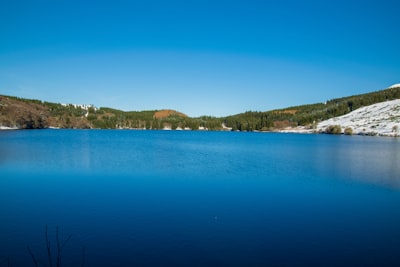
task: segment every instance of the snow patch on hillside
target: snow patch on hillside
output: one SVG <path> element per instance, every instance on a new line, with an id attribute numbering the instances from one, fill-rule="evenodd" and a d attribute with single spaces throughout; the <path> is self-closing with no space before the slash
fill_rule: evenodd
<path id="1" fill-rule="evenodd" d="M 387 88 L 390 89 L 391 89 L 400 87 L 400 83 L 396 83 L 398 84 L 394 84 L 391 86 Z"/>
<path id="2" fill-rule="evenodd" d="M 342 116 L 329 119 L 318 123 L 317 130 L 323 132 L 329 126 L 336 125 L 340 125 L 343 133 L 346 128 L 352 128 L 354 134 L 376 135 L 387 136 L 400 136 L 400 99 L 395 100 L 383 102 L 360 108 Z"/>

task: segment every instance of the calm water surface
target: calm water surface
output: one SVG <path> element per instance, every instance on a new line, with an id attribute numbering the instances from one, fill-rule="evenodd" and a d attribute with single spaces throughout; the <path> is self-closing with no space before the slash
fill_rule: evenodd
<path id="1" fill-rule="evenodd" d="M 56 255 L 56 229 L 58 225 L 60 243 L 71 237 L 62 250 L 63 266 L 116 266 L 400 266 L 400 139 L 373 137 L 217 132 L 83 130 L 39 130 L 35 131 L 0 131 L 0 266 L 8 266 L 8 258 L 12 266 L 35 266 L 27 249 L 28 245 L 38 260 L 48 265 L 45 237 L 46 224 L 53 256 Z"/>

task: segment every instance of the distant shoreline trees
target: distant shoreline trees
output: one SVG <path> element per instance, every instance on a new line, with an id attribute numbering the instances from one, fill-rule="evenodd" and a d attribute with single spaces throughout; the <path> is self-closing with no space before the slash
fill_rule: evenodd
<path id="1" fill-rule="evenodd" d="M 192 118 L 176 111 L 161 112 L 157 110 L 145 111 L 131 111 L 127 112 L 115 109 L 102 107 L 98 109 L 91 106 L 86 107 L 53 103 L 7 96 L 0 96 L 0 125 L 10 127 L 14 126 L 24 129 L 36 129 L 52 127 L 63 128 L 86 128 L 109 129 L 144 129 L 153 130 L 162 129 L 167 125 L 172 129 L 192 129 L 225 130 L 229 128 L 233 131 L 269 131 L 288 127 L 305 126 L 312 128 L 318 122 L 346 114 L 358 108 L 376 103 L 400 98 L 400 88 L 396 87 L 370 93 L 334 99 L 330 100 L 325 103 L 310 104 L 263 112 L 257 111 L 248 111 L 239 114 L 223 117 L 204 116 Z M 165 117 L 155 117 L 156 114 L 166 113 Z"/>

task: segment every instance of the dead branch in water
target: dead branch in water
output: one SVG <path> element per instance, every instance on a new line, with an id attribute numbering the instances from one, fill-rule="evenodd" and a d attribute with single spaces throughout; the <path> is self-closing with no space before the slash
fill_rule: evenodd
<path id="1" fill-rule="evenodd" d="M 51 250 L 50 242 L 48 238 L 48 227 L 46 223 L 45 232 L 45 237 L 47 252 L 49 262 L 49 266 L 52 267 L 53 267 L 52 263 Z"/>
<path id="2" fill-rule="evenodd" d="M 56 234 L 57 250 L 57 261 L 56 266 L 59 267 L 61 266 L 61 254 L 62 250 L 70 239 L 71 239 L 72 235 L 69 235 L 67 239 L 61 244 L 59 237 L 59 228 L 57 224 L 56 230 Z"/>
<path id="3" fill-rule="evenodd" d="M 62 265 L 62 251 L 70 239 L 71 239 L 72 235 L 70 235 L 62 242 L 60 241 L 59 232 L 59 228 L 57 224 L 56 229 L 56 257 L 55 266 L 57 267 L 61 267 Z M 40 263 L 41 265 L 46 266 L 53 267 L 53 261 L 51 245 L 48 234 L 48 227 L 46 224 L 45 230 L 45 234 L 46 250 L 47 254 L 48 262 L 49 265 L 43 263 Z M 39 267 L 39 262 L 32 251 L 29 246 L 27 248 L 30 255 L 33 261 L 35 267 Z M 85 263 L 85 247 L 83 247 L 82 262 L 81 266 L 84 267 Z M 7 266 L 10 266 L 10 262 L 9 265 Z"/>
<path id="4" fill-rule="evenodd" d="M 34 263 L 35 267 L 39 267 L 38 262 L 36 258 L 31 250 L 29 246 L 27 248 L 30 255 Z"/>
<path id="5" fill-rule="evenodd" d="M 81 267 L 84 267 L 85 265 L 85 258 L 86 250 L 84 246 L 82 248 L 82 262 Z"/>

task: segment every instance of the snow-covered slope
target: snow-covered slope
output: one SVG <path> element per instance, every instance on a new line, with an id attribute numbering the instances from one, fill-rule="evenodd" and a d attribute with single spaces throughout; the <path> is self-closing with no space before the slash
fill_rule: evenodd
<path id="1" fill-rule="evenodd" d="M 391 86 L 387 88 L 389 89 L 396 88 L 400 87 L 400 83 L 396 83 L 398 84 L 394 84 Z"/>
<path id="2" fill-rule="evenodd" d="M 382 135 L 387 136 L 400 136 L 400 98 L 395 100 L 383 102 L 360 108 L 345 115 L 320 122 L 317 127 L 317 131 L 324 131 L 328 126 L 335 125 L 340 125 L 343 133 L 345 128 L 352 128 L 354 134 Z"/>

